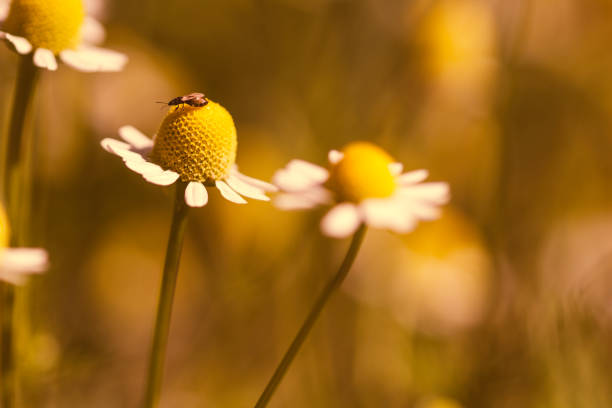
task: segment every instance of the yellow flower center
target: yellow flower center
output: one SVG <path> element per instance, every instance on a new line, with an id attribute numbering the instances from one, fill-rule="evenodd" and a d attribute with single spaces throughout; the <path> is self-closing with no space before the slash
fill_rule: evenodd
<path id="1" fill-rule="evenodd" d="M 4 25 L 3 30 L 12 34 L 26 38 L 36 48 L 46 48 L 56 54 L 65 49 L 77 46 L 80 41 L 80 31 L 84 18 L 84 11 L 82 0 L 12 0 L 10 11 Z"/>
<path id="2" fill-rule="evenodd" d="M 365 142 L 355 142 L 346 146 L 343 150 L 344 157 L 339 162 L 331 167 L 329 183 L 330 187 L 337 195 L 340 201 L 359 202 L 368 198 L 378 198 L 387 197 L 393 194 L 396 188 L 395 179 L 389 169 L 389 164 L 393 163 L 393 158 L 383 150 L 373 144 Z"/>
<path id="3" fill-rule="evenodd" d="M 236 131 L 232 117 L 227 110 L 220 105 L 209 100 L 208 104 L 202 107 L 178 106 L 170 110 L 162 122 L 158 131 L 151 154 L 150 159 L 163 168 L 177 172 L 183 181 L 197 181 L 210 183 L 225 178 L 235 161 L 237 145 Z"/>

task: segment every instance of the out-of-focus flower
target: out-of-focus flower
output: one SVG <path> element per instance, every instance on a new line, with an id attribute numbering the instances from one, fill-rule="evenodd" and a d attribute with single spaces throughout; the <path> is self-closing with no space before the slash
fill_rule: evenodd
<path id="1" fill-rule="evenodd" d="M 411 234 L 400 238 L 389 235 L 378 237 L 365 247 L 352 275 L 347 280 L 346 290 L 355 297 L 369 304 L 386 307 L 399 323 L 411 330 L 417 330 L 431 334 L 448 335 L 472 328 L 480 323 L 486 312 L 490 294 L 492 261 L 473 222 L 452 208 L 446 208 L 438 221 L 421 225 Z M 370 273 L 373 268 L 377 270 L 376 274 Z"/>
<path id="2" fill-rule="evenodd" d="M 107 138 L 100 143 L 104 149 L 122 158 L 128 168 L 141 175 L 150 183 L 164 186 L 173 184 L 179 179 L 188 183 L 185 190 L 185 202 L 192 207 L 202 207 L 208 203 L 208 193 L 206 187 L 216 187 L 224 198 L 237 204 L 245 204 L 246 200 L 242 196 L 264 201 L 270 201 L 264 192 L 273 192 L 278 189 L 271 184 L 246 176 L 239 172 L 235 163 L 237 144 L 236 129 L 232 118 L 227 110 L 215 102 L 209 101 L 203 107 L 179 106 L 171 108 L 161 124 L 157 134 L 153 140 L 149 138 L 133 127 L 127 126 L 120 128 L 119 134 L 124 141 Z"/>
<path id="3" fill-rule="evenodd" d="M 56 56 L 60 58 L 64 63 L 80 71 L 89 72 L 107 71 L 111 72 L 121 70 L 128 60 L 124 54 L 94 46 L 104 41 L 105 35 L 105 30 L 101 23 L 85 14 L 82 0 L 13 0 L 9 6 L 7 0 L 0 0 L 0 19 L 1 23 L 0 39 L 4 39 L 17 53 L 26 55 L 33 52 L 33 61 L 36 66 L 54 71 L 58 66 Z"/>
<path id="4" fill-rule="evenodd" d="M 338 238 L 345 237 L 353 233 L 363 223 L 376 228 L 388 229 L 400 233 L 410 232 L 416 225 L 419 220 L 433 220 L 439 216 L 439 206 L 446 203 L 449 198 L 449 188 L 445 182 L 422 183 L 428 176 L 427 170 L 417 170 L 403 173 L 403 165 L 395 161 L 382 149 L 368 142 L 353 142 L 340 151 L 333 150 L 329 152 L 330 170 L 301 160 L 292 160 L 286 167 L 275 174 L 274 182 L 283 192 L 276 197 L 275 204 L 282 209 L 306 209 L 321 205 L 333 205 L 332 209 L 325 215 L 321 222 L 322 231 L 327 235 Z"/>
<path id="5" fill-rule="evenodd" d="M 47 254 L 45 250 L 38 248 L 7 248 L 9 242 L 10 232 L 7 218 L 3 208 L 0 206 L 0 280 L 13 284 L 18 285 L 25 283 L 27 276 L 33 274 L 42 273 L 47 269 L 48 263 Z"/>
<path id="6" fill-rule="evenodd" d="M 495 27 L 492 11 L 482 2 L 469 0 L 460 2 L 444 0 L 435 4 L 424 26 L 423 40 L 428 56 L 427 60 L 431 72 L 440 79 L 459 84 L 466 81 L 471 86 L 491 76 L 496 60 Z"/>

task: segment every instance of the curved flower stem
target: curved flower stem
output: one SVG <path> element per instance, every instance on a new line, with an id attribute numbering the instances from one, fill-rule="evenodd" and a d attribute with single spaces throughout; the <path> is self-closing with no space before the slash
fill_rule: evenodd
<path id="1" fill-rule="evenodd" d="M 178 182 L 176 188 L 176 194 L 171 228 L 167 248 L 155 325 L 154 334 L 150 358 L 144 402 L 144 408 L 152 408 L 158 405 L 161 392 L 165 355 L 168 338 L 173 300 L 177 279 L 179 262 L 182 248 L 188 210 L 184 197 L 185 186 L 183 182 Z"/>
<path id="2" fill-rule="evenodd" d="M 354 235 L 347 253 L 339 269 L 336 273 L 330 280 L 314 304 L 308 315 L 282 359 L 257 402 L 254 408 L 265 408 L 267 405 L 308 335 L 317 319 L 330 297 L 342 283 L 347 275 L 356 257 L 364 237 L 366 228 L 363 224 Z"/>
<path id="3" fill-rule="evenodd" d="M 2 194 L 6 203 L 9 221 L 13 228 L 10 241 L 12 245 L 21 246 L 26 244 L 26 232 L 29 215 L 31 186 L 29 181 L 30 175 L 29 165 L 31 160 L 27 157 L 30 150 L 31 144 L 26 138 L 24 131 L 25 123 L 36 85 L 39 74 L 39 70 L 33 65 L 31 55 L 20 56 L 8 138 L 2 165 Z M 0 313 L 1 326 L 0 379 L 1 383 L 0 388 L 2 407 L 7 408 L 14 408 L 18 381 L 14 326 L 15 322 L 19 320 L 14 317 L 16 292 L 15 288 L 11 284 L 2 283 L 2 308 Z"/>

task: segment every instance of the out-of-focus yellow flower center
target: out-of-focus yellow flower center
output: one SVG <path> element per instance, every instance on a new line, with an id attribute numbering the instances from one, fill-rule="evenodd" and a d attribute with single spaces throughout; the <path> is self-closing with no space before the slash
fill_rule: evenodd
<path id="1" fill-rule="evenodd" d="M 80 42 L 80 30 L 85 16 L 82 0 L 12 0 L 10 11 L 4 25 L 3 30 L 12 34 L 24 37 L 36 48 L 46 48 L 57 54 L 64 49 L 73 48 Z"/>
<path id="2" fill-rule="evenodd" d="M 395 179 L 389 169 L 389 164 L 393 163 L 392 157 L 379 147 L 367 142 L 355 142 L 346 146 L 343 150 L 344 155 L 341 161 L 331 167 L 329 185 L 341 201 L 359 202 L 368 198 L 378 198 L 387 197 L 393 194 L 396 188 Z"/>
<path id="3" fill-rule="evenodd" d="M 0 205 L 0 251 L 8 246 L 9 242 L 10 232 L 8 221 L 6 214 L 3 208 Z"/>
<path id="4" fill-rule="evenodd" d="M 236 129 L 232 118 L 228 111 L 220 105 L 209 100 L 208 104 L 202 107 L 180 106 L 171 109 L 160 125 L 154 144 L 150 159 L 165 169 L 169 169 L 178 173 L 183 181 L 197 181 L 210 183 L 225 178 L 235 161 L 237 145 Z"/>

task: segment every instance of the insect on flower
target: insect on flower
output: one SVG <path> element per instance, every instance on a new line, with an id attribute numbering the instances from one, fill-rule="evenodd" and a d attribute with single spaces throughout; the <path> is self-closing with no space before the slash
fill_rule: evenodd
<path id="1" fill-rule="evenodd" d="M 160 103 L 166 104 L 169 106 L 182 106 L 186 104 L 193 107 L 202 107 L 208 104 L 208 100 L 205 97 L 203 93 L 190 93 L 190 94 L 182 96 L 177 97 L 173 99 L 168 102 L 157 102 Z"/>

